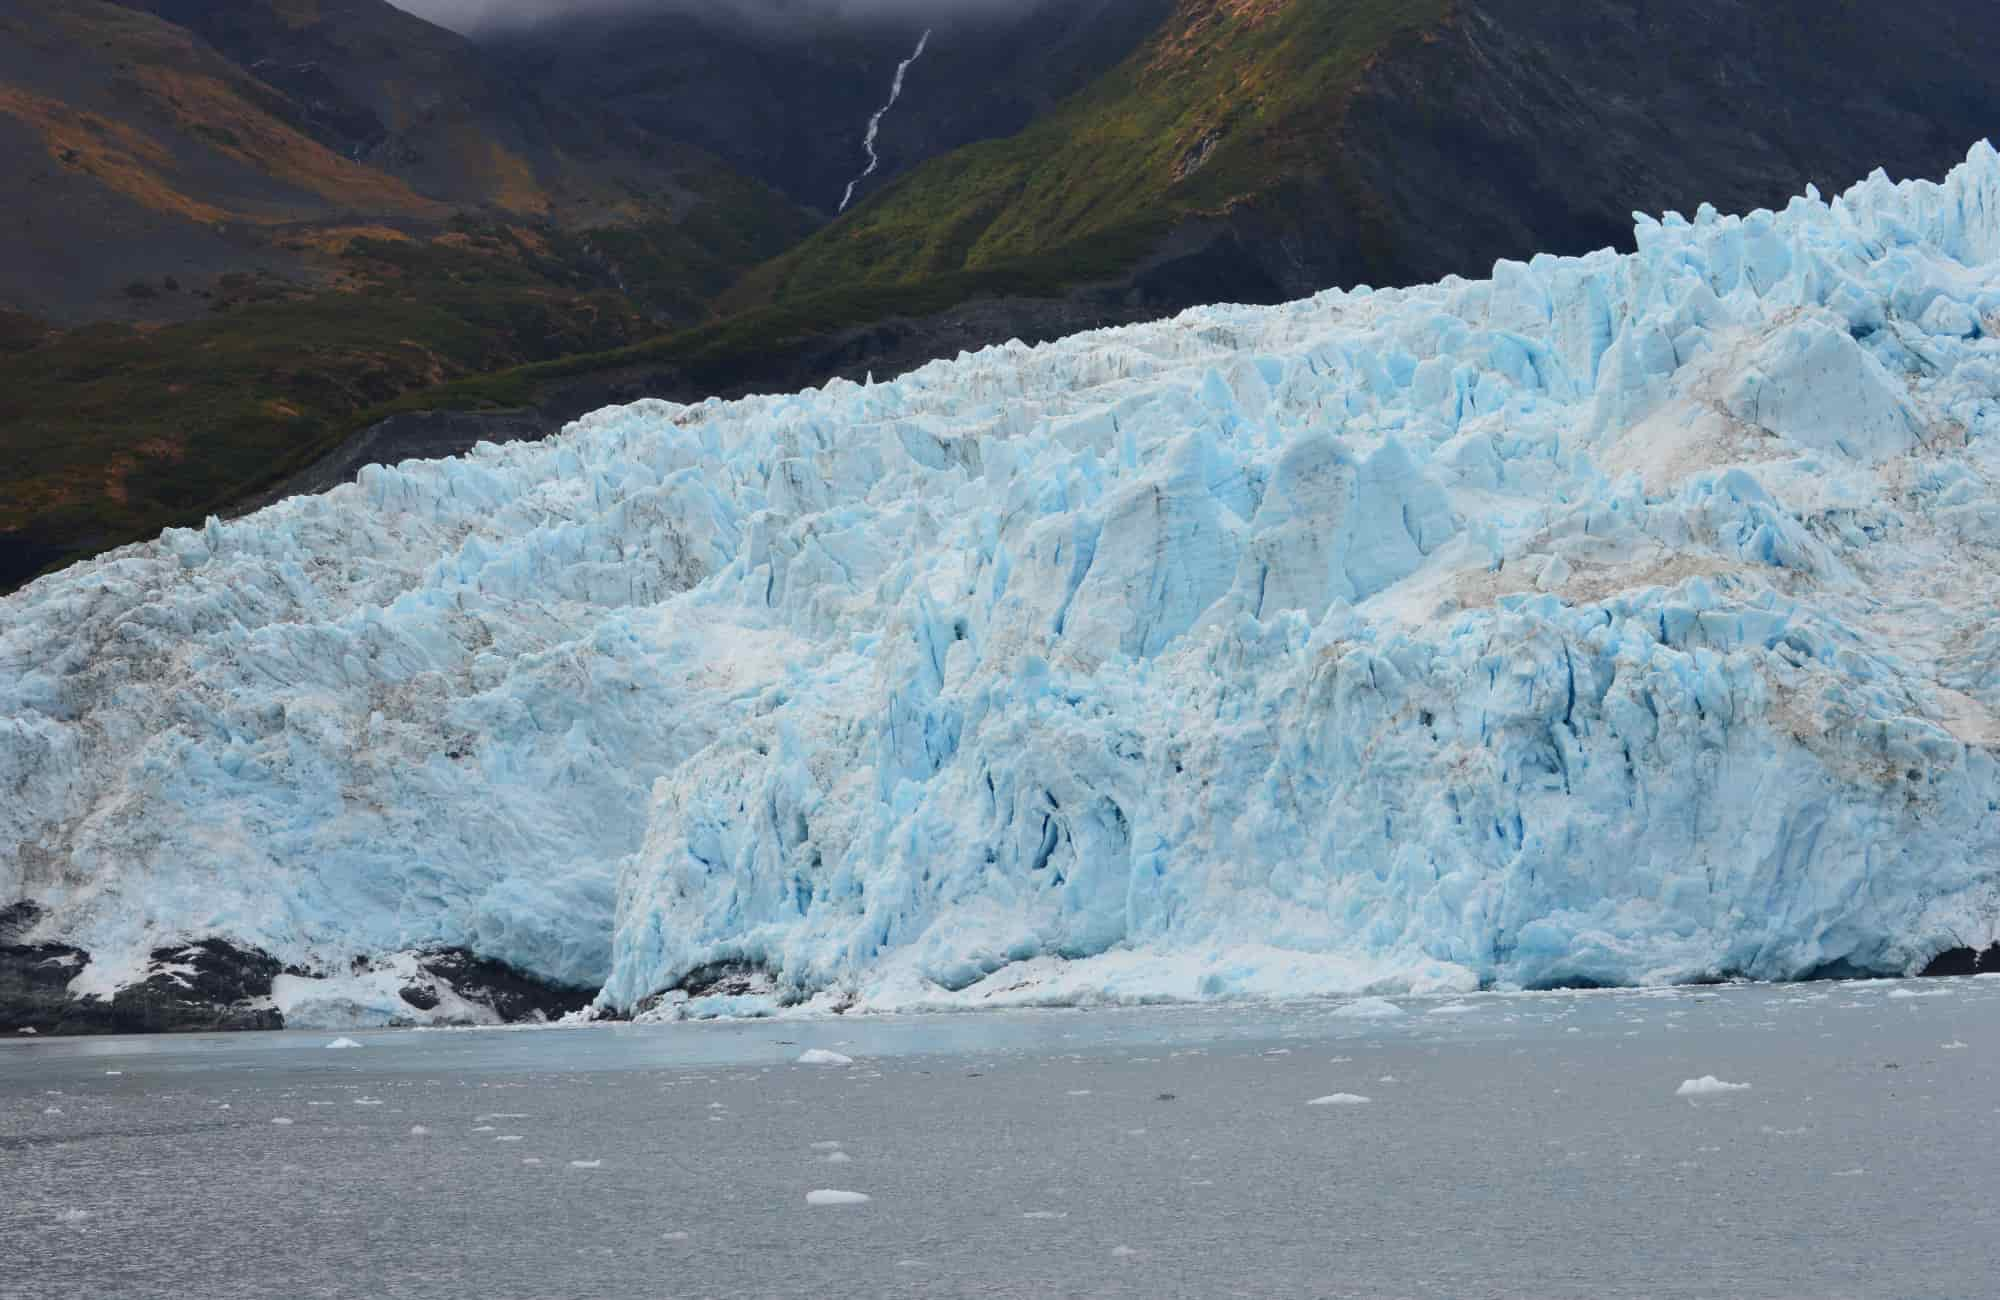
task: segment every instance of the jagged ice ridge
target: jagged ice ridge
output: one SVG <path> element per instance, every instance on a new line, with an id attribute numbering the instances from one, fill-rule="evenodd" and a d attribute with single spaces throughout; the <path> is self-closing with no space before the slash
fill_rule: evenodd
<path id="1" fill-rule="evenodd" d="M 311 967 L 361 954 L 460 943 L 548 978 L 604 986 L 600 1006 L 628 1010 L 717 961 L 759 968 L 773 989 L 708 1009 L 761 1010 L 775 997 L 878 1008 L 1804 975 L 1819 969 L 1900 970 L 2000 934 L 2000 160 L 1982 143 L 1942 185 L 1871 178 L 1829 203 L 1810 193 L 1779 213 L 1638 220 L 1637 253 L 1499 263 L 1491 279 L 1234 308 L 933 363 L 893 382 L 687 406 L 653 401 L 593 413 L 549 440 L 363 472 L 359 483 L 81 563 L 0 602 L 0 896 L 40 902 L 38 930 L 92 951 L 76 990 L 108 989 L 155 943 L 218 933 Z"/>

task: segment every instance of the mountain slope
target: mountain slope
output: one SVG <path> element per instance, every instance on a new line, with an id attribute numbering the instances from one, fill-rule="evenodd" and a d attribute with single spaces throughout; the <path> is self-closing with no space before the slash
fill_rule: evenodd
<path id="1" fill-rule="evenodd" d="M 572 15 L 559 11 L 532 25 L 483 33 L 480 42 L 529 84 L 600 104 L 658 134 L 695 143 L 811 208 L 832 216 L 848 182 L 865 167 L 864 126 L 883 104 L 894 69 L 929 29 L 924 56 L 909 67 L 903 99 L 879 124 L 880 168 L 858 194 L 872 193 L 911 165 L 975 140 L 1011 135 L 1115 65 L 1141 43 L 1170 11 L 1174 0 L 1033 0 L 1009 5 L 859 8 L 839 21 L 794 12 L 749 21 L 726 6 L 660 5 Z"/>
<path id="2" fill-rule="evenodd" d="M 1571 253 L 1624 240 L 1625 213 L 1713 201 L 1737 210 L 1777 202 L 1807 181 L 1843 185 L 1888 158 L 1900 174 L 1940 175 L 1967 142 L 1994 130 L 2000 75 L 1981 52 L 2000 41 L 2000 9 L 1920 0 L 1888 28 L 1851 9 L 1801 1 L 1700 0 L 1670 8 L 1633 1 L 1555 8 L 1529 0 L 1184 0 L 1150 43 L 1119 68 L 1022 134 L 935 160 L 750 278 L 732 299 L 739 307 L 1032 260 L 1060 284 L 1104 280 L 1168 307 L 1220 296 L 1262 302 L 1334 283 L 1411 283 L 1451 273 L 1472 274 L 1537 248 Z"/>
<path id="3" fill-rule="evenodd" d="M 371 1022 L 431 1016 L 397 988 L 437 948 L 465 948 L 563 986 L 600 985 L 606 1014 L 758 1014 L 808 1000 L 819 1010 L 1674 981 L 1962 968 L 2000 940 L 2000 153 L 1983 144 L 1941 185 L 1875 180 L 1772 212 L 1639 222 L 1634 253 L 1500 263 L 1492 278 L 1235 308 L 932 364 L 889 383 L 694 405 L 652 402 L 598 412 L 557 438 L 366 471 L 357 483 L 89 561 L 0 601 L 0 896 L 12 936 L 0 959 L 69 973 L 31 1009 L 46 1025 L 186 968 L 204 941 L 266 973 L 209 1014 Z"/>
<path id="4" fill-rule="evenodd" d="M 376 0 L 108 3 L 72 0 L 50 7 L 0 0 L 0 160 L 17 179 L 0 226 L 0 576 L 10 586 L 47 566 L 225 509 L 338 442 L 361 412 L 415 388 L 549 357 L 615 347 L 706 316 L 710 300 L 749 266 L 795 242 L 809 227 L 794 205 L 689 146 L 658 138 L 614 116 L 519 91 L 469 43 Z"/>

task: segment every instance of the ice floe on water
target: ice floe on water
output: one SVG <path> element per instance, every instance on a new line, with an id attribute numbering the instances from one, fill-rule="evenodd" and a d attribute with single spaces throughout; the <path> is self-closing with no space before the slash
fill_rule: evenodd
<path id="1" fill-rule="evenodd" d="M 1306 1104 L 1313 1106 L 1353 1106 L 1369 1104 L 1372 1100 L 1366 1096 L 1350 1093 L 1340 1092 L 1310 1099 Z"/>
<path id="2" fill-rule="evenodd" d="M 665 1007 L 703 969 L 754 970 L 757 991 L 722 999 L 728 1013 L 1339 995 L 1916 970 L 1946 947 L 1993 942 L 2000 897 L 2000 155 L 1982 143 L 1942 185 L 1872 177 L 1830 201 L 1813 192 L 1776 212 L 1639 219 L 1635 252 L 1497 263 L 1490 278 L 1237 307 L 933 363 L 891 382 L 687 405 L 652 401 L 592 413 L 553 438 L 362 472 L 358 483 L 108 553 L 0 600 L 0 842 L 42 846 L 0 859 L 0 896 L 42 904 L 35 934 L 89 950 L 78 991 L 104 992 L 159 944 L 216 933 L 310 969 L 422 946 L 463 945 L 550 980 L 601 987 L 604 1011 Z M 286 984 L 290 1023 L 365 1023 L 408 1010 L 386 977 L 316 1000 Z"/>
<path id="3" fill-rule="evenodd" d="M 1725 1081 L 1713 1075 L 1685 1079 L 1674 1092 L 1676 1096 L 1687 1097 L 1714 1096 L 1749 1090 L 1752 1084 Z"/>
<path id="4" fill-rule="evenodd" d="M 867 1194 L 849 1190 L 829 1189 L 816 1189 L 806 1193 L 805 1199 L 808 1206 L 817 1207 L 830 1207 L 860 1205 L 869 1203 L 873 1198 Z"/>
<path id="5" fill-rule="evenodd" d="M 814 1048 L 804 1051 L 798 1058 L 798 1064 L 829 1066 L 846 1066 L 854 1064 L 853 1058 L 831 1050 Z"/>

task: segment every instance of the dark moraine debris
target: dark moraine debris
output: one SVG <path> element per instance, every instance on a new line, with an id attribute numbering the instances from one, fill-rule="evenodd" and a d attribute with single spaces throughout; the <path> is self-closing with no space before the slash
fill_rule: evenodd
<path id="1" fill-rule="evenodd" d="M 158 948 L 152 953 L 147 978 L 106 998 L 71 996 L 68 985 L 92 960 L 85 950 L 64 943 L 16 943 L 39 914 L 32 904 L 16 904 L 0 914 L 0 1031 L 64 1034 L 182 1032 L 282 1028 L 282 1018 L 268 1000 L 281 965 L 267 953 L 211 938 L 187 946 Z"/>
<path id="2" fill-rule="evenodd" d="M 28 1029 L 39 1033 L 60 1032 L 71 1002 L 67 989 L 70 980 L 90 961 L 87 953 L 76 947 L 55 943 L 25 944 L 12 941 L 33 922 L 32 905 L 20 904 L 0 913 L 0 1032 L 13 1033 Z"/>
<path id="3" fill-rule="evenodd" d="M 498 960 L 481 957 L 462 947 L 432 952 L 421 959 L 420 966 L 428 974 L 448 984 L 461 998 L 490 1007 L 501 1019 L 509 1023 L 549 1021 L 582 1009 L 594 999 L 598 989 L 557 984 L 528 974 Z M 426 1009 L 411 997 L 408 987 L 400 995 L 413 1006 Z M 435 1005 L 436 993 L 419 988 L 419 996 L 431 996 Z"/>
<path id="4" fill-rule="evenodd" d="M 151 973 L 141 983 L 119 990 L 110 1001 L 117 1032 L 178 1032 L 283 1028 L 282 1016 L 268 1001 L 282 964 L 268 953 L 215 937 L 186 945 L 155 949 L 151 954 Z"/>
<path id="5" fill-rule="evenodd" d="M 773 993 L 776 983 L 768 971 L 756 964 L 738 961 L 720 961 L 699 966 L 690 971 L 671 991 L 685 992 L 691 998 L 718 996 L 740 996 Z"/>
<path id="6" fill-rule="evenodd" d="M 1923 977 L 1962 976 L 1979 974 L 2000 973 L 2000 942 L 1981 950 L 1965 947 L 1947 950 L 1931 960 L 1920 973 Z"/>
<path id="7" fill-rule="evenodd" d="M 641 999 L 629 1009 L 616 1009 L 599 1012 L 607 1019 L 627 1019 L 645 1015 L 671 1003 L 714 997 L 770 996 L 781 1005 L 792 1005 L 803 998 L 796 988 L 784 988 L 770 971 L 757 963 L 738 960 L 722 960 L 696 966 L 675 983 Z"/>

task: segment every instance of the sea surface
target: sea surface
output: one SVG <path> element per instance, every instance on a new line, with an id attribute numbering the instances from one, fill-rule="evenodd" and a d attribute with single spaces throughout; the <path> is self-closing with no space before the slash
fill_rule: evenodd
<path id="1" fill-rule="evenodd" d="M 443 1031 L 329 1032 L 0 1042 L 0 1297 L 40 1300 L 285 1297 L 665 1300 L 672 1297 L 1962 1297 L 2000 1292 L 2000 978 L 1687 989 L 529 1030 Z M 865 1202 L 811 1204 L 813 1191 L 859 1193 Z M 809 1049 L 852 1061 L 802 1065 Z"/>

